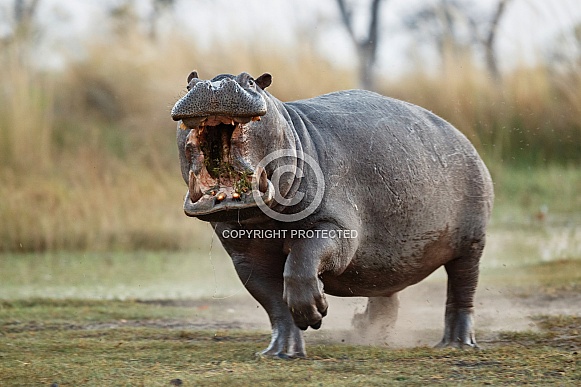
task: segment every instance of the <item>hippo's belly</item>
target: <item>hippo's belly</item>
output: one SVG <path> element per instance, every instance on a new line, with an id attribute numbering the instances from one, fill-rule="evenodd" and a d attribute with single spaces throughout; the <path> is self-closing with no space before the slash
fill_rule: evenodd
<path id="1" fill-rule="evenodd" d="M 423 243 L 419 243 L 417 239 L 413 242 L 400 244 L 393 244 L 386 240 L 382 243 L 364 243 L 358 249 L 349 266 L 338 276 L 330 272 L 323 273 L 322 277 L 325 293 L 336 296 L 347 297 L 366 297 L 389 296 L 409 286 L 420 282 L 438 268 L 458 256 L 452 236 L 443 232 L 437 238 L 432 236 Z"/>

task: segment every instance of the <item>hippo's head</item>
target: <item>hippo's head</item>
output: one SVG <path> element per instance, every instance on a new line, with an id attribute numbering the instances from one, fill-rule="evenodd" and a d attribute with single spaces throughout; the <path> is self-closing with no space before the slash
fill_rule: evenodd
<path id="1" fill-rule="evenodd" d="M 185 199 L 184 210 L 187 215 L 209 220 L 221 219 L 226 210 L 234 210 L 240 217 L 240 210 L 252 209 L 257 206 L 256 195 L 260 197 L 264 203 L 270 203 L 274 196 L 274 189 L 264 168 L 258 166 L 258 162 L 263 158 L 271 134 L 265 133 L 264 122 L 258 122 L 267 113 L 268 103 L 267 93 L 262 90 L 271 84 L 271 74 L 265 74 L 254 80 L 247 72 L 236 76 L 225 74 L 219 75 L 209 81 L 199 80 L 196 72 L 192 72 L 188 78 L 187 94 L 177 101 L 170 114 L 175 121 L 181 121 L 178 125 L 178 143 L 182 173 L 189 189 Z"/>

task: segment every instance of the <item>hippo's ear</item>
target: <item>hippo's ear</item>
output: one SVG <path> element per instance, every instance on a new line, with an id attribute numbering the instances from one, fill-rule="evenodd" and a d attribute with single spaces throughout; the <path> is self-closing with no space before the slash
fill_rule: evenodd
<path id="1" fill-rule="evenodd" d="M 189 84 L 190 83 L 192 79 L 197 78 L 198 78 L 198 74 L 196 70 L 192 71 L 189 75 L 187 79 L 187 83 Z"/>
<path id="2" fill-rule="evenodd" d="M 265 73 L 263 74 L 255 80 L 255 82 L 261 89 L 265 89 L 271 84 L 272 80 L 272 78 L 271 74 L 267 73 Z"/>

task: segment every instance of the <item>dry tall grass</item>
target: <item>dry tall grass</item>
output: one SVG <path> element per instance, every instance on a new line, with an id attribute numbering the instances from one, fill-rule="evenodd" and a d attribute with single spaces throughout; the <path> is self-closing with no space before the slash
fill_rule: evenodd
<path id="1" fill-rule="evenodd" d="M 15 45 L 3 48 L 0 57 L 0 124 L 0 165 L 18 168 L 43 168 L 49 166 L 51 161 L 52 131 L 54 123 L 54 84 L 52 79 L 39 72 L 32 71 L 27 59 L 22 55 L 22 47 Z"/>
<path id="2" fill-rule="evenodd" d="M 0 88 L 0 241 L 0 251 L 143 249 L 174 249 L 192 247 L 208 238 L 197 234 L 197 230 L 208 227 L 182 215 L 181 202 L 186 189 L 179 172 L 175 142 L 175 125 L 168 112 L 185 88 L 186 76 L 196 67 L 202 76 L 209 78 L 219 73 L 247 71 L 257 76 L 266 71 L 274 73 L 273 93 L 284 99 L 294 99 L 351 86 L 335 79 L 351 79 L 308 51 L 301 51 L 290 59 L 282 50 L 262 51 L 248 46 L 214 47 L 211 52 L 203 52 L 187 40 L 176 39 L 158 45 L 138 35 L 127 34 L 122 44 L 115 45 L 96 43 L 89 47 L 87 58 L 80 62 L 72 61 L 65 72 L 43 73 L 29 63 L 23 64 L 17 51 L 0 53 L 0 74 L 4 74 Z"/>
<path id="3" fill-rule="evenodd" d="M 477 147 L 489 163 L 521 167 L 538 167 L 556 163 L 561 165 L 578 164 L 581 160 L 581 151 L 579 147 L 581 140 L 581 70 L 564 74 L 556 74 L 546 67 L 518 68 L 506 75 L 502 83 L 495 82 L 482 71 L 469 62 L 451 72 L 439 77 L 422 73 L 413 73 L 395 83 L 384 88 L 385 93 L 417 104 L 433 111 L 449 121 L 465 133 Z"/>
<path id="4" fill-rule="evenodd" d="M 16 48 L 0 52 L 0 219 L 0 251 L 143 249 L 168 249 L 191 248 L 208 240 L 197 231 L 209 227 L 182 216 L 181 201 L 186 189 L 179 173 L 174 136 L 175 125 L 168 116 L 171 107 L 183 91 L 187 74 L 195 67 L 204 79 L 223 72 L 235 73 L 246 71 L 256 76 L 264 72 L 273 73 L 274 81 L 270 91 L 282 100 L 304 98 L 335 90 L 352 88 L 356 83 L 353 71 L 336 68 L 308 47 L 255 47 L 246 43 L 213 46 L 211 50 L 202 50 L 186 38 L 174 38 L 157 44 L 138 35 L 128 34 L 118 44 L 96 43 L 90 46 L 85 60 L 71 62 L 65 72 L 43 72 L 23 61 Z M 414 73 L 385 87 L 386 94 L 414 102 L 433 110 L 462 129 L 494 165 L 527 162 L 538 164 L 556 162 L 578 164 L 581 160 L 577 147 L 581 139 L 581 83 L 579 74 L 555 77 L 543 69 L 520 69 L 507 76 L 501 89 L 474 67 L 466 66 L 460 71 L 440 78 Z"/>

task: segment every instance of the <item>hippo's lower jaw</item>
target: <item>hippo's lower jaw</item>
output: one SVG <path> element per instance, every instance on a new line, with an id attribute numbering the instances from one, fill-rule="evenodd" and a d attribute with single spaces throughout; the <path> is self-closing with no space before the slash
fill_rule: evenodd
<path id="1" fill-rule="evenodd" d="M 194 217 L 202 216 L 225 210 L 237 210 L 254 207 L 263 203 L 268 204 L 274 199 L 274 188 L 263 168 L 254 168 L 245 157 L 247 153 L 247 143 L 245 133 L 248 122 L 260 119 L 255 117 L 204 116 L 206 117 L 184 118 L 180 126 L 181 130 L 190 130 L 185 146 L 185 153 L 190 166 L 188 185 L 189 190 L 185 198 L 184 209 L 186 215 Z"/>
<path id="2" fill-rule="evenodd" d="M 222 211 L 246 209 L 256 207 L 260 205 L 254 198 L 257 196 L 267 205 L 271 203 L 274 197 L 274 188 L 272 183 L 268 179 L 268 187 L 265 193 L 255 190 L 246 193 L 240 196 L 236 195 L 235 190 L 233 193 L 231 187 L 225 187 L 219 194 L 213 195 L 205 195 L 194 203 L 189 190 L 184 201 L 184 211 L 187 216 L 194 217 L 198 217 L 211 214 Z M 231 192 L 230 196 L 225 192 Z"/>

